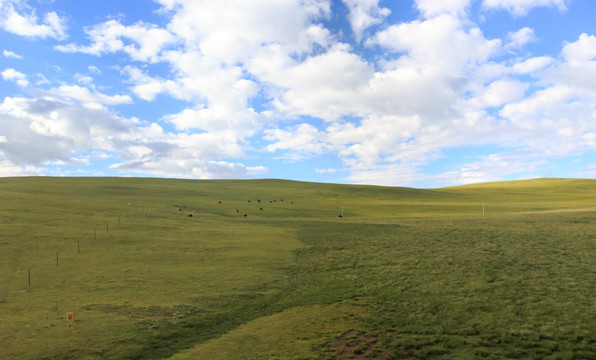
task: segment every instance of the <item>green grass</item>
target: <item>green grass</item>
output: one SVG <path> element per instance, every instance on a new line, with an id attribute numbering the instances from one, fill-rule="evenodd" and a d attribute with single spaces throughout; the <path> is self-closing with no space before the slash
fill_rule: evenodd
<path id="1" fill-rule="evenodd" d="M 445 359 L 508 358 L 587 359 L 596 357 L 596 180 L 552 179 L 472 185 L 432 190 L 306 183 L 274 180 L 230 180 L 202 181 L 135 178 L 1 178 L 0 189 L 0 359 L 210 359 L 423 358 Z M 65 322 L 68 311 L 75 312 L 75 323 Z M 344 217 L 338 218 L 343 204 Z"/>

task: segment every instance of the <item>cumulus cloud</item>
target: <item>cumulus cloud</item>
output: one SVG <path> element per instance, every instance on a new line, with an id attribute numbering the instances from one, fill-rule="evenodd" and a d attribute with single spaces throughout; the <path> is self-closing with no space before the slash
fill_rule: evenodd
<path id="1" fill-rule="evenodd" d="M 558 84 L 563 84 L 572 88 L 579 88 L 594 92 L 591 94 L 596 94 L 596 84 L 592 80 L 596 74 L 596 36 L 584 34 L 581 34 L 577 41 L 568 43 L 563 47 L 561 54 L 563 61 L 545 72 L 545 79 L 549 80 Z"/>
<path id="2" fill-rule="evenodd" d="M 541 38 L 538 29 L 521 26 L 496 38 L 488 37 L 470 14 L 474 7 L 470 0 L 413 0 L 416 19 L 389 24 L 390 12 L 379 0 L 342 0 L 344 20 L 354 35 L 347 38 L 336 24 L 330 0 L 260 0 L 248 1 L 158 0 L 160 25 L 141 21 L 126 25 L 124 16 L 84 28 L 86 39 L 55 46 L 60 52 L 89 54 L 94 58 L 116 53 L 123 62 L 115 66 L 85 64 L 74 76 L 77 86 L 60 80 L 55 88 L 34 90 L 36 98 L 6 97 L 0 106 L 0 161 L 11 162 L 10 173 L 34 172 L 49 163 L 85 164 L 94 153 L 110 159 L 112 171 L 182 177 L 250 177 L 268 172 L 267 166 L 242 164 L 251 152 L 266 153 L 275 158 L 296 161 L 329 154 L 338 159 L 337 169 L 312 170 L 322 172 L 340 171 L 352 182 L 394 185 L 424 181 L 433 185 L 493 180 L 529 169 L 537 173 L 549 164 L 547 160 L 595 150 L 596 129 L 593 125 L 596 108 L 596 42 L 594 35 L 583 34 L 563 44 L 560 54 L 531 54 L 527 45 Z M 471 146 L 508 147 L 483 156 L 473 156 L 457 169 L 429 175 L 422 169 L 445 156 L 445 150 Z M 482 9 L 501 9 L 521 17 L 537 6 L 566 10 L 565 0 L 483 0 Z M 177 107 L 152 119 L 125 118 L 112 109 L 117 105 L 163 101 L 167 96 Z M 39 17 L 20 0 L 3 1 L 3 20 L 15 12 L 33 26 L 61 27 L 61 17 Z M 27 88 L 44 74 L 24 74 L 8 67 L 1 74 L 3 79 Z M 123 88 L 116 93 L 94 83 L 103 75 L 120 72 Z M 15 57 L 5 49 L 4 57 Z"/>
<path id="3" fill-rule="evenodd" d="M 146 101 L 154 101 L 159 94 L 166 94 L 190 104 L 185 110 L 165 116 L 161 120 L 174 125 L 179 134 L 173 139 L 162 140 L 161 144 L 171 144 L 166 147 L 172 163 L 147 158 L 162 152 L 151 146 L 130 147 L 130 158 L 113 169 L 133 169 L 155 173 L 167 168 L 176 173 L 202 177 L 206 174 L 229 174 L 233 171 L 239 174 L 265 171 L 262 167 L 249 168 L 236 163 L 224 163 L 218 159 L 243 156 L 245 140 L 260 128 L 270 112 L 266 110 L 258 112 L 250 106 L 250 100 L 261 91 L 261 84 L 246 76 L 252 59 L 271 47 L 280 46 L 285 54 L 307 54 L 317 47 L 325 48 L 331 43 L 331 36 L 328 30 L 314 21 L 327 18 L 330 13 L 330 3 L 326 0 L 272 2 L 267 0 L 236 3 L 176 0 L 159 2 L 171 18 L 166 28 L 142 22 L 127 26 L 114 19 L 85 29 L 89 43 L 58 45 L 56 49 L 65 52 L 79 52 L 97 56 L 109 53 L 126 53 L 134 60 L 150 63 L 166 63 L 171 69 L 171 77 L 157 76 L 144 68 L 129 65 L 122 68 L 122 73 L 127 75 L 132 94 Z M 95 101 L 104 104 L 130 102 L 128 97 L 106 97 L 79 87 L 67 86 L 59 90 L 80 101 Z M 188 158 L 198 159 L 196 161 L 182 160 Z"/>
<path id="4" fill-rule="evenodd" d="M 128 54 L 135 60 L 143 61 L 156 62 L 162 49 L 175 41 L 174 36 L 166 30 L 158 28 L 154 25 L 141 22 L 128 26 L 123 25 L 114 19 L 86 29 L 84 29 L 91 43 L 90 45 L 79 45 L 72 43 L 64 45 L 59 45 L 55 47 L 57 50 L 65 52 L 79 52 L 98 56 L 102 54 L 111 53 L 122 51 Z"/>
<path id="5" fill-rule="evenodd" d="M 580 35 L 578 40 L 574 42 L 568 43 L 563 47 L 562 54 L 563 58 L 572 65 L 589 61 L 596 60 L 596 36 L 584 33 Z"/>
<path id="6" fill-rule="evenodd" d="M 330 15 L 330 4 L 329 0 L 287 1 L 256 0 L 252 1 L 228 1 L 158 0 L 165 8 L 174 11 L 168 30 L 184 41 L 189 49 L 199 48 L 202 55 L 216 61 L 221 61 L 228 64 L 249 59 L 266 44 L 281 44 L 291 52 L 308 52 L 315 43 L 326 45 L 328 33 L 321 25 L 312 22 Z"/>
<path id="7" fill-rule="evenodd" d="M 0 74 L 5 81 L 11 81 L 22 87 L 24 87 L 28 86 L 29 82 L 26 75 L 20 72 L 19 72 L 12 68 L 8 68 L 4 70 L 0 73 Z"/>
<path id="8" fill-rule="evenodd" d="M 373 25 L 382 23 L 385 17 L 392 13 L 389 9 L 380 7 L 378 3 L 380 0 L 342 0 L 344 4 L 348 7 L 349 13 L 348 17 L 353 32 L 358 42 L 360 42 L 364 31 Z"/>
<path id="9" fill-rule="evenodd" d="M 72 163 L 76 161 L 72 154 L 85 151 L 90 148 L 100 148 L 112 151 L 115 147 L 112 139 L 122 136 L 126 137 L 131 132 L 133 127 L 131 122 L 118 116 L 104 108 L 90 108 L 67 98 L 54 98 L 48 97 L 34 99 L 19 97 L 7 97 L 0 105 L 0 134 L 6 141 L 0 143 L 0 152 L 15 165 L 23 166 L 31 164 L 38 166 L 48 161 L 61 161 L 65 163 Z"/>
<path id="10" fill-rule="evenodd" d="M 462 20 L 453 14 L 466 7 L 467 2 L 453 3 L 442 11 L 430 14 L 432 3 L 426 2 L 429 18 L 390 26 L 380 31 L 366 42 L 370 46 L 376 45 L 400 55 L 394 60 L 386 63 L 379 69 L 353 52 L 349 45 L 337 44 L 326 52 L 309 57 L 301 62 L 295 61 L 278 48 L 273 48 L 261 58 L 256 58 L 249 69 L 262 80 L 282 90 L 275 100 L 278 111 L 321 118 L 329 123 L 322 131 L 307 124 L 267 131 L 264 139 L 273 142 L 266 148 L 270 151 L 285 151 L 289 157 L 300 155 L 300 151 L 291 151 L 292 147 L 303 149 L 302 153 L 326 151 L 335 152 L 346 166 L 351 181 L 381 183 L 394 182 L 398 173 L 404 182 L 417 176 L 416 168 L 439 156 L 441 148 L 469 142 L 465 137 L 486 139 L 492 127 L 478 124 L 482 116 L 475 113 L 466 114 L 467 109 L 460 103 L 459 96 L 472 87 L 465 78 L 474 78 L 476 69 L 502 50 L 503 41 L 486 39 L 478 28 L 465 26 Z M 512 79 L 503 79 L 486 86 L 479 84 L 484 94 L 482 106 L 499 106 L 523 96 L 526 87 Z M 504 66 L 500 76 L 507 70 Z"/>
<path id="11" fill-rule="evenodd" d="M 332 121 L 343 115 L 357 111 L 363 101 L 357 96 L 374 76 L 374 66 L 350 51 L 349 46 L 340 43 L 323 54 L 312 56 L 301 62 L 292 61 L 286 54 L 279 52 L 265 53 L 263 57 L 255 58 L 250 68 L 260 79 L 282 90 L 275 103 L 278 110 L 299 115 L 308 115 Z"/>
<path id="12" fill-rule="evenodd" d="M 476 98 L 481 102 L 481 107 L 497 107 L 519 100 L 523 98 L 527 89 L 528 89 L 529 85 L 518 80 L 503 78 L 495 81 L 489 84 Z"/>
<path id="13" fill-rule="evenodd" d="M 596 114 L 596 97 L 576 88 L 571 88 L 564 85 L 555 85 L 546 89 L 538 91 L 529 97 L 507 105 L 500 111 L 500 116 L 509 119 L 516 130 L 515 135 L 509 138 L 510 144 L 517 146 L 523 146 L 527 149 L 535 151 L 537 158 L 559 158 L 576 155 L 595 150 L 594 143 L 591 139 L 596 130 L 594 123 L 594 114 Z M 513 143 L 517 138 L 517 144 Z"/>
<path id="14" fill-rule="evenodd" d="M 55 12 L 50 12 L 43 15 L 43 20 L 40 22 L 35 10 L 29 8 L 25 0 L 4 0 L 0 2 L 0 27 L 9 32 L 22 36 L 30 38 L 53 38 L 57 40 L 62 40 L 67 38 L 66 29 L 66 20 L 62 18 Z"/>
<path id="15" fill-rule="evenodd" d="M 230 178 L 249 177 L 267 172 L 267 168 L 263 166 L 247 166 L 237 162 L 218 160 L 224 157 L 237 158 L 242 156 L 243 150 L 234 133 L 230 131 L 197 134 L 167 133 L 157 124 L 142 124 L 134 119 L 126 119 L 103 107 L 89 106 L 88 101 L 107 100 L 102 96 L 73 87 L 67 90 L 63 88 L 53 89 L 46 97 L 34 99 L 19 97 L 7 97 L 0 105 L 0 163 L 9 162 L 10 166 L 3 167 L 3 172 L 9 175 L 39 174 L 47 164 L 85 165 L 89 162 L 90 150 L 94 153 L 94 157 L 116 156 L 110 169 L 124 173 L 144 173 L 159 176 L 203 178 Z"/>
<path id="16" fill-rule="evenodd" d="M 507 37 L 508 42 L 507 42 L 506 46 L 511 49 L 518 49 L 524 47 L 528 43 L 536 40 L 535 33 L 533 29 L 525 27 L 517 31 L 509 33 Z"/>
<path id="17" fill-rule="evenodd" d="M 325 149 L 326 145 L 324 141 L 324 136 L 315 126 L 304 123 L 295 126 L 291 129 L 286 130 L 280 129 L 271 129 L 265 130 L 265 139 L 271 142 L 266 148 L 267 151 L 272 152 L 279 150 L 286 150 L 291 153 L 289 157 L 293 159 L 298 159 L 304 156 L 315 154 L 321 154 Z"/>
<path id="18" fill-rule="evenodd" d="M 378 32 L 368 43 L 375 44 L 396 52 L 406 52 L 411 59 L 424 64 L 444 68 L 446 72 L 456 73 L 469 65 L 475 65 L 487 60 L 501 48 L 503 42 L 499 39 L 487 40 L 479 28 L 473 27 L 467 30 L 461 20 L 451 15 L 445 14 L 423 21 L 417 20 L 390 26 L 385 30 Z"/>

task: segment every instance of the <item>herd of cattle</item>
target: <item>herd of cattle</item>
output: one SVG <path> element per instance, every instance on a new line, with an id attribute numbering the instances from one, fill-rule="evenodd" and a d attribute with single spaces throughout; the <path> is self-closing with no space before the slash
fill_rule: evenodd
<path id="1" fill-rule="evenodd" d="M 193 217 L 195 211 L 193 210 L 192 212 L 188 214 L 188 217 Z M 268 200 L 269 203 L 272 204 L 276 202 L 277 200 L 275 199 L 273 200 Z M 239 209 L 236 209 L 236 213 L 238 214 L 242 214 L 241 213 Z M 257 204 L 263 202 L 259 199 L 256 200 Z M 247 213 L 243 213 L 244 218 L 245 217 L 249 217 Z M 264 210 L 263 207 L 259 207 L 259 211 L 263 211 Z M 282 198 L 281 197 L 280 202 L 284 202 L 284 199 Z M 181 212 L 184 210 L 181 208 L 179 208 L 179 212 Z M 223 203 L 222 201 L 218 201 L 218 204 L 222 204 Z M 294 203 L 294 201 L 289 202 L 293 205 Z M 251 200 L 248 200 L 248 203 L 251 203 Z"/>

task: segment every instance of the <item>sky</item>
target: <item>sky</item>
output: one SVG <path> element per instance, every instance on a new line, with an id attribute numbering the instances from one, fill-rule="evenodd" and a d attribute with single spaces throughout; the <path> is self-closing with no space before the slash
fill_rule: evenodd
<path id="1" fill-rule="evenodd" d="M 0 176 L 128 176 L 209 179 L 278 178 L 305 181 L 431 188 L 471 183 L 549 177 L 596 178 L 596 0 L 297 0 L 0 0 Z"/>

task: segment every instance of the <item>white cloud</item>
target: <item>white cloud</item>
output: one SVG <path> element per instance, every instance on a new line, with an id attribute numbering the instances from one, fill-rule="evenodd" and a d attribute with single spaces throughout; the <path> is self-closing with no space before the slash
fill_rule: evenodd
<path id="1" fill-rule="evenodd" d="M 562 12 L 567 10 L 566 4 L 568 0 L 483 0 L 483 7 L 491 9 L 505 9 L 513 15 L 516 16 L 526 16 L 534 7 L 553 7 Z"/>
<path id="2" fill-rule="evenodd" d="M 57 50 L 65 52 L 79 52 L 98 56 L 102 54 L 122 51 L 131 56 L 134 60 L 154 62 L 158 61 L 160 53 L 165 47 L 176 42 L 175 37 L 168 31 L 146 23 L 140 22 L 130 26 L 125 26 L 115 20 L 111 20 L 86 29 L 84 29 L 91 43 L 88 47 L 72 43 L 65 45 L 59 45 L 55 47 Z"/>
<path id="3" fill-rule="evenodd" d="M 501 180 L 519 174 L 524 174 L 530 177 L 539 177 L 548 167 L 548 162 L 542 158 L 541 154 L 535 151 L 521 150 L 487 155 L 480 158 L 480 161 L 476 161 L 466 164 L 455 171 L 451 171 L 435 175 L 432 179 L 427 179 L 432 185 L 449 184 L 469 184 Z"/>
<path id="4" fill-rule="evenodd" d="M 200 49 L 201 54 L 207 58 L 228 64 L 249 59 L 265 44 L 280 44 L 290 52 L 309 52 L 314 42 L 326 46 L 328 34 L 313 21 L 330 15 L 330 1 L 326 0 L 291 1 L 287 0 L 220 1 L 170 0 L 158 0 L 165 8 L 175 11 L 172 20 L 168 26 L 168 30 L 185 41 L 188 50 Z"/>
<path id="5" fill-rule="evenodd" d="M 498 107 L 505 104 L 522 99 L 525 95 L 525 91 L 528 89 L 529 85 L 516 80 L 506 78 L 497 80 L 489 84 L 477 97 L 483 107 Z"/>
<path id="6" fill-rule="evenodd" d="M 310 57 L 300 63 L 291 60 L 285 54 L 275 53 L 271 55 L 264 53 L 263 57 L 256 58 L 251 65 L 250 70 L 261 79 L 283 90 L 276 103 L 277 108 L 281 111 L 295 114 L 310 115 L 332 121 L 338 117 L 357 110 L 362 101 L 357 99 L 359 89 L 366 86 L 375 74 L 373 66 L 349 51 L 349 47 L 341 44 L 322 54 Z"/>
<path id="7" fill-rule="evenodd" d="M 118 105 L 119 104 L 129 104 L 133 102 L 129 95 L 115 95 L 111 96 L 100 93 L 96 91 L 91 92 L 88 88 L 74 85 L 64 85 L 53 91 L 55 93 L 79 101 L 83 103 L 92 104 Z"/>
<path id="8" fill-rule="evenodd" d="M 596 36 L 583 33 L 579 37 L 577 41 L 566 44 L 561 52 L 564 59 L 571 64 L 582 63 L 588 61 L 596 60 Z"/>
<path id="9" fill-rule="evenodd" d="M 176 89 L 179 87 L 175 81 L 156 78 L 153 78 L 141 70 L 135 67 L 129 65 L 122 69 L 122 73 L 128 75 L 130 82 L 134 84 L 131 89 L 134 94 L 140 98 L 147 101 L 153 101 L 158 94 L 169 90 L 172 95 L 177 93 Z"/>
<path id="10" fill-rule="evenodd" d="M 347 177 L 347 180 L 354 183 L 365 184 L 370 184 L 390 186 L 395 186 L 395 184 L 399 184 L 402 186 L 406 186 L 411 184 L 420 180 L 423 175 L 419 174 L 414 167 L 409 164 L 403 164 L 396 163 L 392 164 L 384 164 L 366 169 L 352 169 Z"/>
<path id="11" fill-rule="evenodd" d="M 132 171 L 138 173 L 152 174 L 157 176 L 187 178 L 209 179 L 218 178 L 224 178 L 235 179 L 248 178 L 265 173 L 269 171 L 265 166 L 256 166 L 252 167 L 239 163 L 220 161 L 204 161 L 192 159 L 188 160 L 180 160 L 164 159 L 157 162 L 143 161 L 139 161 L 112 165 L 110 168 L 124 172 Z"/>
<path id="12" fill-rule="evenodd" d="M 27 165 L 20 166 L 18 165 L 14 165 L 11 161 L 0 158 L 0 177 L 25 176 L 34 176 L 43 175 L 45 168 L 41 166 Z"/>
<path id="13" fill-rule="evenodd" d="M 507 37 L 508 43 L 507 41 L 506 47 L 512 49 L 518 49 L 524 47 L 528 43 L 536 40 L 535 32 L 532 28 L 525 27 L 517 31 L 509 33 Z"/>
<path id="14" fill-rule="evenodd" d="M 327 168 L 329 169 L 315 169 L 315 172 L 320 174 L 335 173 L 336 173 L 340 170 L 332 168 Z"/>
<path id="15" fill-rule="evenodd" d="M 444 13 L 423 21 L 418 20 L 391 26 L 377 33 L 366 45 L 378 44 L 400 55 L 396 60 L 385 63 L 381 69 L 375 70 L 375 66 L 354 53 L 349 45 L 337 44 L 324 53 L 308 57 L 303 62 L 296 62 L 277 47 L 272 47 L 259 58 L 255 58 L 249 68 L 258 78 L 279 89 L 275 103 L 278 111 L 299 115 L 307 115 L 323 119 L 328 122 L 322 130 L 309 125 L 268 130 L 265 139 L 271 141 L 268 151 L 286 151 L 286 157 L 329 151 L 337 153 L 349 172 L 348 179 L 359 182 L 395 183 L 397 174 L 402 174 L 401 179 L 418 176 L 415 169 L 440 155 L 440 149 L 445 146 L 490 139 L 492 123 L 483 121 L 486 116 L 460 105 L 459 97 L 474 79 L 475 71 L 494 55 L 501 52 L 502 42 L 498 40 L 486 40 L 478 28 L 467 29 L 458 17 Z M 498 106 L 522 96 L 526 86 L 512 79 L 503 79 L 485 90 L 483 106 Z M 497 79 L 507 71 L 507 66 L 500 66 Z M 301 152 L 292 151 L 292 147 L 305 150 Z"/>
<path id="16" fill-rule="evenodd" d="M 593 80 L 596 75 L 596 36 L 581 34 L 576 42 L 567 43 L 562 50 L 561 54 L 563 61 L 556 65 L 548 69 L 545 73 L 545 79 L 553 82 L 557 84 L 561 84 L 569 87 L 592 91 L 593 96 L 596 96 L 596 84 Z"/>
<path id="17" fill-rule="evenodd" d="M 0 159 L 15 164 L 10 171 L 17 173 L 32 163 L 37 169 L 46 164 L 82 164 L 99 154 L 114 162 L 110 168 L 125 174 L 138 173 L 182 177 L 249 177 L 269 171 L 263 166 L 242 164 L 249 151 L 267 152 L 278 159 L 300 160 L 331 153 L 341 161 L 340 169 L 312 170 L 320 172 L 342 171 L 349 181 L 392 185 L 434 180 L 421 171 L 435 159 L 440 160 L 444 149 L 481 145 L 506 146 L 517 150 L 473 158 L 455 171 L 446 171 L 434 177 L 444 183 L 497 180 L 499 175 L 520 173 L 524 167 L 539 172 L 545 165 L 544 157 L 559 158 L 592 150 L 596 144 L 596 129 L 593 125 L 596 112 L 596 38 L 588 33 L 564 44 L 560 55 L 535 56 L 526 46 L 542 34 L 528 27 L 502 28 L 503 38 L 487 38 L 470 13 L 478 8 L 469 0 L 413 0 L 415 20 L 389 23 L 390 3 L 376 0 L 344 0 L 342 11 L 332 15 L 330 0 L 256 0 L 252 1 L 156 0 L 163 7 L 156 13 L 162 26 L 143 22 L 124 24 L 125 15 L 85 28 L 86 39 L 54 47 L 62 52 L 77 52 L 97 56 L 118 54 L 118 65 L 109 66 L 112 56 L 73 70 L 77 85 L 68 84 L 56 73 L 47 76 L 58 84 L 48 90 L 32 90 L 38 98 L 7 97 L 0 106 Z M 151 102 L 174 98 L 175 110 L 150 121 L 123 118 L 109 108 L 133 102 L 133 97 Z M 537 6 L 566 10 L 565 0 L 483 0 L 484 17 L 489 9 L 504 9 L 519 17 Z M 52 13 L 38 17 L 23 1 L 3 0 L 4 19 L 14 12 L 31 25 L 64 30 L 63 19 Z M 13 69 L 4 69 L 2 79 L 22 85 L 50 83 L 42 74 L 23 74 Z M 125 90 L 114 91 L 118 86 L 95 80 L 106 78 L 119 70 Z M 355 37 L 347 38 L 335 24 L 348 22 Z M 19 56 L 5 49 L 4 57 Z"/>
<path id="18" fill-rule="evenodd" d="M 243 145 L 234 132 L 225 130 L 217 132 L 195 134 L 167 133 L 157 124 L 142 124 L 134 119 L 123 118 L 103 107 L 87 107 L 85 101 L 105 100 L 101 94 L 81 90 L 78 86 L 67 89 L 61 88 L 52 91 L 56 94 L 37 99 L 19 98 L 6 98 L 0 105 L 0 161 L 2 156 L 12 165 L 3 167 L 3 172 L 12 175 L 22 175 L 42 172 L 46 164 L 84 165 L 90 161 L 86 153 L 93 152 L 93 156 L 115 161 L 109 168 L 124 173 L 141 173 L 159 176 L 197 178 L 236 178 L 249 177 L 267 172 L 264 166 L 247 166 L 240 163 L 220 160 L 224 158 L 238 158 L 243 156 Z M 106 152 L 114 155 L 106 158 Z"/>
<path id="19" fill-rule="evenodd" d="M 472 66 L 487 60 L 501 48 L 502 41 L 497 39 L 493 40 L 485 39 L 480 28 L 465 29 L 460 19 L 453 16 L 444 14 L 424 21 L 417 20 L 412 22 L 393 25 L 378 33 L 367 42 L 371 44 L 377 44 L 395 52 L 407 52 L 409 58 L 418 63 L 444 68 L 445 72 L 457 74 L 467 66 Z"/>
<path id="20" fill-rule="evenodd" d="M 209 107 L 201 107 L 194 109 L 186 109 L 179 113 L 167 116 L 165 119 L 175 125 L 178 130 L 198 129 L 215 133 L 223 131 L 233 131 L 238 134 L 238 138 L 243 138 L 251 136 L 255 128 L 258 121 L 258 114 L 251 109 L 231 109 L 227 107 L 217 104 Z"/>
<path id="21" fill-rule="evenodd" d="M 379 24 L 383 22 L 384 18 L 388 16 L 391 12 L 389 9 L 380 7 L 379 4 L 379 0 L 342 0 L 344 4 L 348 7 L 349 12 L 348 19 L 357 41 L 360 42 L 364 31 L 373 25 Z"/>
<path id="22" fill-rule="evenodd" d="M 554 62 L 554 59 L 548 56 L 542 56 L 538 57 L 533 57 L 517 63 L 512 66 L 512 72 L 521 75 L 525 75 L 535 73 L 546 68 Z"/>
<path id="23" fill-rule="evenodd" d="M 3 56 L 7 58 L 20 59 L 24 58 L 23 57 L 17 54 L 12 51 L 7 50 L 3 50 Z"/>
<path id="24" fill-rule="evenodd" d="M 99 148 L 113 151 L 117 146 L 117 139 L 125 139 L 133 133 L 133 125 L 131 121 L 119 117 L 104 108 L 89 108 L 77 102 L 70 101 L 66 98 L 57 98 L 47 97 L 32 99 L 17 97 L 6 97 L 0 105 L 0 136 L 4 137 L 7 141 L 0 143 L 0 152 L 12 163 L 19 166 L 33 165 L 38 166 L 49 161 L 61 161 L 65 163 L 73 163 L 75 158 L 74 154 L 86 151 L 91 148 Z"/>
<path id="25" fill-rule="evenodd" d="M 464 15 L 466 10 L 469 6 L 471 0 L 415 0 L 416 6 L 426 18 L 429 18 L 443 14 L 450 14 L 455 16 L 459 16 Z"/>
<path id="26" fill-rule="evenodd" d="M 343 161 L 353 169 L 362 170 L 369 168 L 375 168 L 377 164 L 386 162 L 405 163 L 414 163 L 423 158 L 422 155 L 433 151 L 431 147 L 413 138 L 417 136 L 423 137 L 433 132 L 432 126 L 426 127 L 419 116 L 406 117 L 393 115 L 372 115 L 362 120 L 359 124 L 347 123 L 339 123 L 333 124 L 327 128 L 329 141 L 338 152 Z"/>
<path id="27" fill-rule="evenodd" d="M 566 63 L 560 64 L 545 71 L 544 76 L 545 80 L 546 80 L 559 84 L 565 85 L 573 88 L 587 90 L 592 92 L 592 94 L 596 94 L 596 84 L 593 80 L 596 75 L 596 60 L 582 64 L 576 64 Z"/>
<path id="28" fill-rule="evenodd" d="M 293 158 L 298 158 L 302 156 L 302 154 L 319 154 L 323 152 L 325 148 L 325 144 L 322 142 L 323 136 L 317 128 L 309 124 L 304 123 L 295 126 L 288 130 L 276 129 L 271 129 L 265 130 L 265 139 L 271 142 L 266 148 L 267 151 L 272 152 L 279 150 L 289 150 L 291 153 L 296 154 Z"/>
<path id="29" fill-rule="evenodd" d="M 240 163 L 224 161 L 215 159 L 223 157 L 242 157 L 242 147 L 234 140 L 234 134 L 229 132 L 216 134 L 203 133 L 199 134 L 167 134 L 156 128 L 155 123 L 152 129 L 139 129 L 143 135 L 134 141 L 127 142 L 122 148 L 120 156 L 123 162 L 113 164 L 111 168 L 123 172 L 147 173 L 159 176 L 195 178 L 244 178 L 267 172 L 266 168 L 262 166 L 247 166 Z M 151 132 L 151 136 L 146 135 Z"/>
<path id="30" fill-rule="evenodd" d="M 41 24 L 35 11 L 30 9 L 24 0 L 5 0 L 0 2 L 0 27 L 9 32 L 22 36 L 32 38 L 53 38 L 57 40 L 62 40 L 67 37 L 66 30 L 66 20 L 58 16 L 56 12 L 51 12 L 44 14 Z"/>
<path id="31" fill-rule="evenodd" d="M 92 77 L 78 73 L 77 72 L 74 76 L 74 77 L 80 84 L 91 85 L 92 85 L 94 79 Z"/>
<path id="32" fill-rule="evenodd" d="M 172 164 L 151 160 L 159 152 L 146 153 L 138 152 L 142 147 L 131 148 L 130 158 L 119 165 L 118 169 L 131 168 L 145 171 L 161 171 L 169 167 L 177 174 L 195 172 L 202 174 L 233 170 L 238 172 L 263 171 L 261 168 L 242 170 L 241 166 L 221 166 L 220 158 L 242 157 L 246 139 L 253 135 L 270 118 L 271 110 L 267 109 L 258 112 L 251 107 L 251 99 L 270 86 L 254 78 L 248 69 L 252 67 L 254 59 L 274 47 L 281 48 L 285 57 L 308 57 L 311 51 L 328 48 L 333 40 L 329 31 L 318 21 L 329 17 L 331 4 L 328 0 L 280 1 L 263 0 L 244 2 L 223 1 L 219 2 L 178 0 L 160 2 L 171 19 L 165 29 L 144 22 L 128 26 L 114 19 L 85 29 L 90 43 L 84 45 L 73 43 L 55 47 L 60 51 L 85 53 L 98 56 L 108 53 L 124 52 L 134 60 L 151 63 L 160 62 L 167 64 L 171 70 L 168 76 L 158 75 L 146 67 L 124 66 L 121 71 L 128 76 L 132 93 L 145 101 L 154 101 L 160 93 L 191 103 L 186 109 L 162 118 L 182 133 L 174 139 L 162 139 L 162 143 L 177 149 L 184 146 L 195 150 L 169 152 Z M 126 99 L 105 98 L 79 87 L 70 86 L 66 95 L 82 101 L 91 100 L 104 103 L 111 99 L 119 102 Z M 184 141 L 184 135 L 192 138 L 193 144 Z M 198 160 L 194 162 L 185 160 L 190 157 Z M 202 143 L 198 148 L 194 142 Z"/>
<path id="33" fill-rule="evenodd" d="M 527 149 L 537 150 L 543 158 L 568 156 L 582 153 L 589 150 L 594 150 L 594 144 L 586 134 L 596 133 L 596 125 L 594 121 L 596 114 L 596 96 L 581 89 L 562 85 L 554 85 L 548 88 L 536 92 L 530 96 L 517 102 L 506 105 L 500 112 L 501 116 L 511 121 L 511 131 L 515 134 L 509 138 L 512 144 L 517 139 L 516 147 L 523 144 Z"/>
<path id="34" fill-rule="evenodd" d="M 3 71 L 0 74 L 5 81 L 11 81 L 22 87 L 26 87 L 29 83 L 26 75 L 11 68 L 8 68 Z"/>

